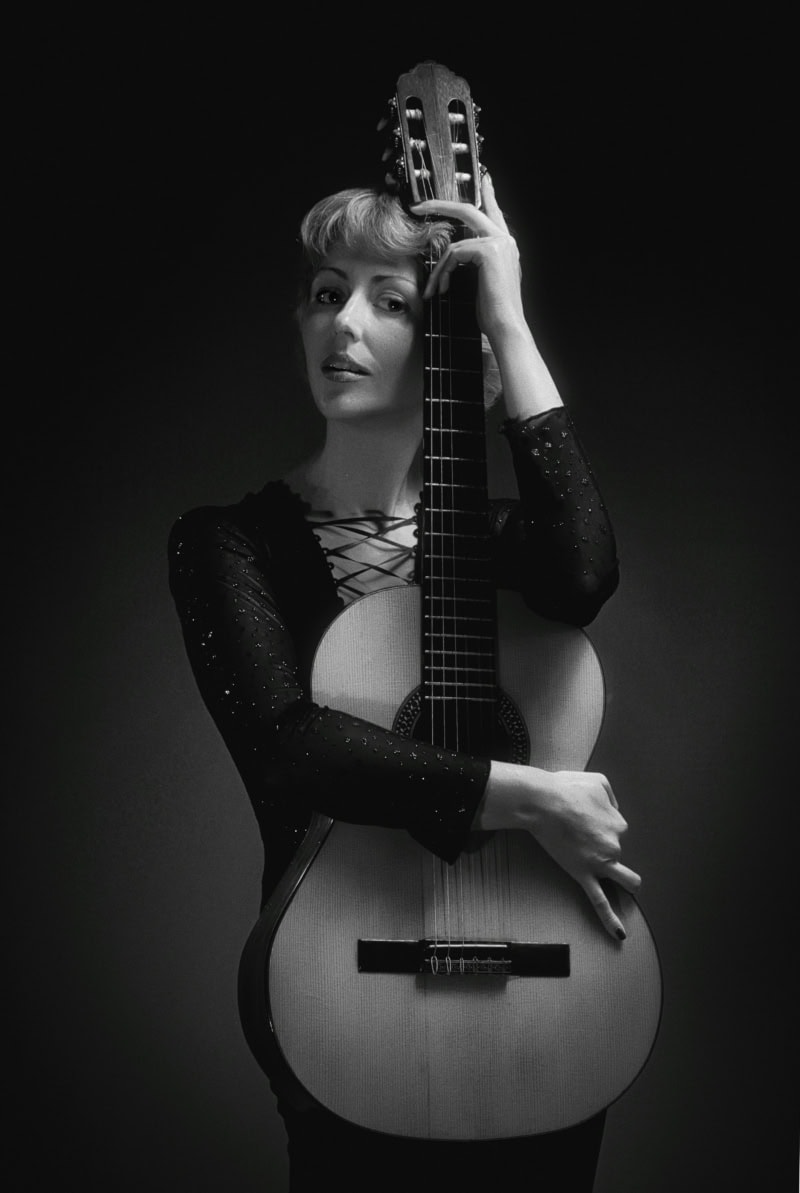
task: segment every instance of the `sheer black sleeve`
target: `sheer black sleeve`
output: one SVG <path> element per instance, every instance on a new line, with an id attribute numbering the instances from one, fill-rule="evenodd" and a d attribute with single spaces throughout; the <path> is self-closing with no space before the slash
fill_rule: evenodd
<path id="1" fill-rule="evenodd" d="M 317 610 L 325 608 L 324 594 L 305 591 L 314 578 L 304 568 L 302 534 L 293 546 L 292 570 L 282 555 L 279 535 L 274 549 L 234 507 L 197 509 L 179 519 L 172 531 L 169 547 L 170 585 L 182 626 L 185 645 L 200 692 L 239 769 L 253 803 L 268 848 L 283 854 L 299 842 L 312 810 L 346 821 L 404 828 L 450 861 L 462 848 L 488 777 L 489 763 L 404 738 L 359 719 L 313 703 L 308 696 L 305 657 L 320 628 Z"/>
<path id="2" fill-rule="evenodd" d="M 561 407 L 523 421 L 508 420 L 503 427 L 512 453 L 519 491 L 519 501 L 498 501 L 493 504 L 496 573 L 498 585 L 520 591 L 530 607 L 542 616 L 580 626 L 590 623 L 618 586 L 619 574 L 614 533 L 592 469 L 567 411 Z"/>

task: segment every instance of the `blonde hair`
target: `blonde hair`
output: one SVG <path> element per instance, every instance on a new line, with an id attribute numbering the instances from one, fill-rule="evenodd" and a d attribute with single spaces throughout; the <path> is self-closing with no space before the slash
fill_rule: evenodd
<path id="1" fill-rule="evenodd" d="M 340 191 L 317 202 L 303 218 L 300 229 L 300 238 L 309 273 L 313 273 L 335 243 L 352 252 L 360 252 L 381 257 L 411 256 L 420 258 L 420 265 L 428 255 L 438 256 L 449 245 L 453 232 L 452 224 L 443 220 L 426 221 L 409 215 L 396 196 L 374 189 L 352 189 Z"/>
<path id="2" fill-rule="evenodd" d="M 453 225 L 447 220 L 424 220 L 408 214 L 397 196 L 374 188 L 348 188 L 319 200 L 306 214 L 300 225 L 300 242 L 302 249 L 298 308 L 306 302 L 312 278 L 334 245 L 340 246 L 349 252 L 384 258 L 403 256 L 416 257 L 419 263 L 419 281 L 423 282 L 426 260 L 439 257 L 453 237 Z M 487 338 L 482 336 L 485 404 L 488 408 L 497 401 L 501 393 L 499 370 Z"/>

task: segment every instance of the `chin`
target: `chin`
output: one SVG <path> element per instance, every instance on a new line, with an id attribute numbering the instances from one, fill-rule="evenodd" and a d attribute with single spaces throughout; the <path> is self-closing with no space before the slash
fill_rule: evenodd
<path id="1" fill-rule="evenodd" d="M 325 419 L 347 421 L 406 418 L 415 413 L 421 413 L 421 403 L 415 403 L 413 408 L 408 405 L 371 400 L 356 394 L 327 395 L 316 404 Z"/>

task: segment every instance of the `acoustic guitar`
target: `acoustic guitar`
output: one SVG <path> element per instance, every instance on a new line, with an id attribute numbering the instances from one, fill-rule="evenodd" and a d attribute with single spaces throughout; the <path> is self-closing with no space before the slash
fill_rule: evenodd
<path id="1" fill-rule="evenodd" d="M 249 1045 L 277 1089 L 297 1105 L 319 1103 L 348 1121 L 381 1133 L 440 1140 L 489 1140 L 548 1132 L 580 1122 L 616 1101 L 643 1069 L 656 1039 L 661 1009 L 661 976 L 654 940 L 636 899 L 615 885 L 611 897 L 628 937 L 619 943 L 605 933 L 582 890 L 525 831 L 477 833 L 455 864 L 446 864 L 401 830 L 349 824 L 317 815 L 286 874 L 251 933 L 242 954 L 239 981 L 241 1019 Z M 534 616 L 516 593 L 495 590 L 490 570 L 482 355 L 470 269 L 459 269 L 447 294 L 426 304 L 421 585 L 385 589 L 351 603 L 326 630 L 315 657 L 311 684 L 315 701 L 449 749 L 556 769 L 584 769 L 604 719 L 604 682 L 597 655 L 584 631 Z M 395 176 L 411 201 L 433 196 L 480 204 L 477 111 L 465 82 L 437 63 L 423 63 L 399 79 L 394 100 Z"/>

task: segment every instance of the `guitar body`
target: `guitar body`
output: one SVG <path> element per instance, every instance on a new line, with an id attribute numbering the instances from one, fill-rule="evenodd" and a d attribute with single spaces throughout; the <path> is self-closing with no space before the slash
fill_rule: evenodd
<path id="1" fill-rule="evenodd" d="M 583 892 L 525 832 L 484 834 L 450 867 L 401 831 L 315 819 L 292 868 L 263 913 L 244 950 L 240 972 L 241 1015 L 251 1047 L 279 1089 L 282 1075 L 295 1101 L 311 1098 L 350 1122 L 379 1132 L 439 1140 L 487 1140 L 549 1132 L 582 1121 L 617 1100 L 644 1066 L 657 1033 L 661 999 L 660 969 L 654 943 L 637 901 L 615 886 L 613 898 L 628 937 L 619 944 L 603 931 Z M 603 717 L 603 678 L 594 650 L 583 632 L 534 617 L 514 593 L 498 593 L 498 678 L 516 750 L 546 769 L 583 769 L 590 757 Z M 420 679 L 420 589 L 400 586 L 355 601 L 331 625 L 317 651 L 312 683 L 315 700 L 389 728 L 408 721 Z M 446 939 L 448 954 L 458 959 L 481 951 L 458 942 L 523 942 L 532 946 L 560 945 L 555 973 L 490 972 L 491 962 L 468 971 L 378 972 L 364 962 L 358 941 L 413 942 Z"/>

